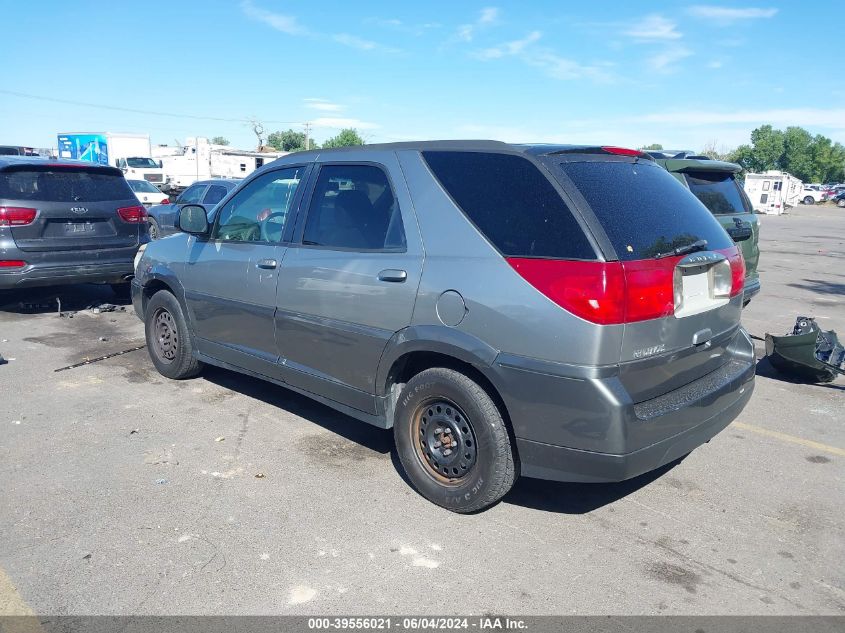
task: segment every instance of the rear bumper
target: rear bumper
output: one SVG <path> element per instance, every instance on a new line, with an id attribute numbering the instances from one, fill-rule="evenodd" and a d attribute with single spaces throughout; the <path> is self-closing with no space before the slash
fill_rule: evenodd
<path id="1" fill-rule="evenodd" d="M 120 283 L 128 280 L 134 273 L 132 259 L 125 262 L 113 263 L 81 264 L 69 266 L 47 266 L 36 264 L 32 264 L 19 271 L 6 271 L 0 272 L 0 289 L 12 289 L 30 287 L 73 284 L 80 283 Z"/>
<path id="2" fill-rule="evenodd" d="M 616 454 L 585 451 L 525 440 L 517 439 L 517 447 L 521 462 L 521 475 L 529 477 L 551 480 L 585 482 L 612 482 L 626 480 L 651 471 L 686 455 L 699 446 L 707 442 L 725 428 L 738 416 L 752 395 L 754 385 L 753 378 L 741 388 L 737 398 L 729 405 L 704 422 L 684 432 L 637 451 L 625 454 Z"/>
<path id="3" fill-rule="evenodd" d="M 635 400 L 625 387 L 615 367 L 574 367 L 501 355 L 492 366 L 514 430 L 523 476 L 562 481 L 595 482 L 621 481 L 649 471 L 683 456 L 721 431 L 741 412 L 753 392 L 755 369 L 753 344 L 745 331 L 738 328 L 724 354 L 724 363 L 713 371 L 676 389 L 644 401 Z M 657 366 L 654 371 L 665 372 L 665 368 Z"/>
<path id="4" fill-rule="evenodd" d="M 743 305 L 747 304 L 751 299 L 759 293 L 761 289 L 761 285 L 759 277 L 751 280 L 748 280 L 744 287 L 743 294 Z"/>

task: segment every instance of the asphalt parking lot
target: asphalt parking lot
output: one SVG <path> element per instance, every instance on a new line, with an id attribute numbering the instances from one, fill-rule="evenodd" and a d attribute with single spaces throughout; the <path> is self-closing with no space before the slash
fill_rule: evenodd
<path id="1" fill-rule="evenodd" d="M 390 433 L 369 427 L 281 388 L 214 368 L 198 379 L 175 383 L 156 374 L 144 349 L 60 372 L 55 369 L 143 345 L 143 327 L 131 310 L 95 313 L 85 306 L 115 300 L 108 289 L 80 286 L 61 290 L 63 309 L 80 310 L 71 318 L 56 316 L 55 289 L 0 296 L 0 353 L 10 361 L 0 371 L 0 613 L 77 614 L 729 614 L 845 614 L 845 378 L 828 385 L 797 384 L 778 375 L 765 360 L 759 362 L 756 393 L 734 425 L 680 462 L 631 481 L 612 485 L 578 485 L 522 480 L 501 504 L 481 514 L 459 517 L 420 498 L 399 475 Z M 784 217 L 762 217 L 762 292 L 747 308 L 743 322 L 754 337 L 790 330 L 798 314 L 812 315 L 845 338 L 845 210 L 824 206 L 800 206 Z"/>

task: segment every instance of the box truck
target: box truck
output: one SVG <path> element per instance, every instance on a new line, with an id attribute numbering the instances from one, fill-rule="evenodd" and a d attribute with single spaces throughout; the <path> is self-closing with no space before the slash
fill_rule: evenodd
<path id="1" fill-rule="evenodd" d="M 84 133 L 66 133 L 58 135 L 58 158 L 77 159 L 120 168 L 128 179 L 141 179 L 146 180 L 158 186 L 162 186 L 166 179 L 161 164 L 152 158 L 149 134 Z"/>

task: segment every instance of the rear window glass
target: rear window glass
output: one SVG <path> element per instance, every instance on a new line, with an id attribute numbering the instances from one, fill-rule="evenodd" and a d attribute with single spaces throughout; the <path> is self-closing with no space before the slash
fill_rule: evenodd
<path id="1" fill-rule="evenodd" d="M 92 202 L 134 199 L 134 194 L 122 175 L 114 175 L 93 170 L 74 168 L 68 169 L 13 170 L 0 172 L 0 198 L 19 200 L 26 200 L 56 202 Z"/>
<path id="2" fill-rule="evenodd" d="M 647 259 L 701 239 L 707 240 L 709 249 L 729 248 L 733 243 L 716 219 L 688 190 L 663 168 L 652 162 L 605 161 L 564 162 L 558 166 L 574 183 L 596 215 L 621 260 Z"/>
<path id="3" fill-rule="evenodd" d="M 596 260 L 596 254 L 580 226 L 563 200 L 546 176 L 532 163 L 523 157 L 510 154 L 444 151 L 440 152 L 423 152 L 424 159 L 446 191 L 472 222 L 503 255 L 513 257 L 539 257 Z"/>
<path id="4" fill-rule="evenodd" d="M 747 212 L 738 188 L 732 174 L 721 172 L 686 172 L 685 178 L 693 194 L 714 214 L 737 214 Z"/>

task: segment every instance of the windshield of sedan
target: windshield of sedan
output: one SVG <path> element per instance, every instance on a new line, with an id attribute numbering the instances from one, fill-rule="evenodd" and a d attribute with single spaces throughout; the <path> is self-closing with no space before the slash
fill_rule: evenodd
<path id="1" fill-rule="evenodd" d="M 130 157 L 126 159 L 126 161 L 128 166 L 134 168 L 157 168 L 159 167 L 158 163 L 151 158 L 141 157 Z"/>

